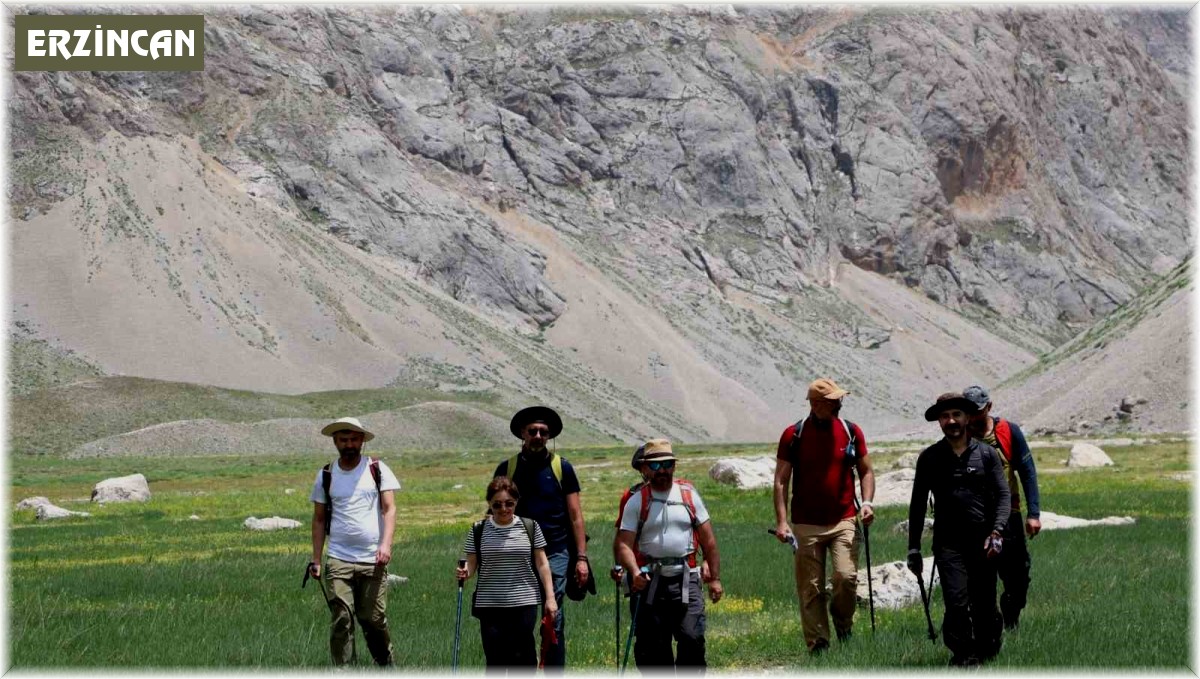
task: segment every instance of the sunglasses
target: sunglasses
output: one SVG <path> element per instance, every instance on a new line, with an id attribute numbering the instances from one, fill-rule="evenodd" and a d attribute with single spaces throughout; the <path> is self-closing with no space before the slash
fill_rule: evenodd
<path id="1" fill-rule="evenodd" d="M 548 429 L 530 429 L 526 431 L 530 437 L 549 438 L 550 433 Z"/>
<path id="2" fill-rule="evenodd" d="M 657 471 L 674 468 L 676 462 L 672 460 L 667 460 L 665 461 L 655 461 L 647 462 L 646 464 L 652 471 Z"/>
<path id="3" fill-rule="evenodd" d="M 508 509 L 515 508 L 517 501 L 509 500 L 507 501 L 498 501 L 494 502 L 490 505 L 493 510 Z"/>

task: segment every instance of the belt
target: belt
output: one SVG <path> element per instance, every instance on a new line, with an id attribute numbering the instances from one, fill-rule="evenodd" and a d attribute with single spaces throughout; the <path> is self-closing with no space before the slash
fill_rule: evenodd
<path id="1" fill-rule="evenodd" d="M 691 570 L 688 566 L 689 554 L 681 557 L 650 558 L 645 566 L 651 574 L 651 581 L 646 591 L 646 601 L 648 605 L 653 602 L 662 568 L 666 566 L 682 565 L 681 602 L 685 604 L 689 603 L 689 582 Z"/>

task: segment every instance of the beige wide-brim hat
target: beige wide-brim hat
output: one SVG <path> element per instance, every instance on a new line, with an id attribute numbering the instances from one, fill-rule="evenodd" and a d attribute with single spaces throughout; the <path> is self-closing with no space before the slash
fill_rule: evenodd
<path id="1" fill-rule="evenodd" d="M 646 440 L 643 450 L 642 464 L 657 461 L 678 460 L 673 451 L 670 441 L 664 438 Z"/>
<path id="2" fill-rule="evenodd" d="M 364 428 L 357 418 L 350 417 L 346 417 L 337 420 L 327 425 L 321 429 L 321 434 L 327 436 L 333 436 L 335 433 L 346 430 L 359 432 L 364 435 L 364 442 L 369 442 L 375 437 L 374 434 Z"/>

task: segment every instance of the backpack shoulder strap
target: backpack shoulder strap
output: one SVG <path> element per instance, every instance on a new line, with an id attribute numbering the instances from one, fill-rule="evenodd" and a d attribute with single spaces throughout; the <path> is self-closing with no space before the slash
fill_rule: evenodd
<path id="1" fill-rule="evenodd" d="M 380 492 L 381 484 L 381 477 L 380 460 L 375 458 L 369 457 L 369 470 L 373 478 L 377 492 Z"/>
<path id="2" fill-rule="evenodd" d="M 995 418 L 994 427 L 994 431 L 1001 453 L 1005 460 L 1011 461 L 1012 441 L 1012 435 L 1010 425 L 1008 421 L 1000 418 Z"/>
<path id="3" fill-rule="evenodd" d="M 532 518 L 524 517 L 520 517 L 529 540 L 531 551 L 531 559 L 534 548 L 535 534 L 534 520 Z"/>
<path id="4" fill-rule="evenodd" d="M 693 530 L 697 529 L 697 516 L 693 497 L 694 487 L 690 481 L 680 479 L 674 483 L 680 486 L 681 496 L 683 503 L 689 514 Z"/>
<path id="5" fill-rule="evenodd" d="M 476 568 L 476 572 L 482 569 L 483 557 L 481 547 L 483 530 L 486 519 L 482 519 L 474 523 L 472 529 L 475 554 L 477 559 Z"/>
<path id="6" fill-rule="evenodd" d="M 322 469 L 322 484 L 324 492 L 325 502 L 325 533 L 328 537 L 331 528 L 332 512 L 332 505 L 330 491 L 332 478 L 331 465 L 334 463 L 327 463 Z"/>
<path id="7" fill-rule="evenodd" d="M 515 474 L 518 464 L 519 454 L 513 456 L 509 458 L 508 463 L 506 470 L 506 474 L 509 479 L 515 479 Z"/>
<path id="8" fill-rule="evenodd" d="M 550 466 L 555 479 L 561 491 L 562 483 L 562 457 L 555 453 L 552 453 L 551 458 Z"/>
<path id="9" fill-rule="evenodd" d="M 649 514 L 649 508 L 651 501 L 651 489 L 650 484 L 643 484 L 639 491 L 641 505 L 640 505 L 636 532 L 634 542 L 635 546 L 639 544 L 640 538 L 644 525 L 648 518 Z"/>
<path id="10" fill-rule="evenodd" d="M 807 418 L 802 418 L 793 425 L 794 428 L 793 437 L 790 443 L 789 449 L 789 453 L 793 466 L 797 462 L 802 429 Z"/>

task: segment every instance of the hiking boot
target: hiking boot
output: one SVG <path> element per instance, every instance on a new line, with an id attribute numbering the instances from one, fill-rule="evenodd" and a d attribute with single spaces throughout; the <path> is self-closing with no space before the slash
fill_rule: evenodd
<path id="1" fill-rule="evenodd" d="M 845 642 L 849 641 L 852 637 L 852 630 L 848 630 L 842 631 L 838 630 L 836 634 L 837 634 L 837 640 L 840 642 Z"/>
<path id="2" fill-rule="evenodd" d="M 830 646 L 828 641 L 824 639 L 818 639 L 809 650 L 810 656 L 816 656 L 821 654 L 828 650 Z"/>

